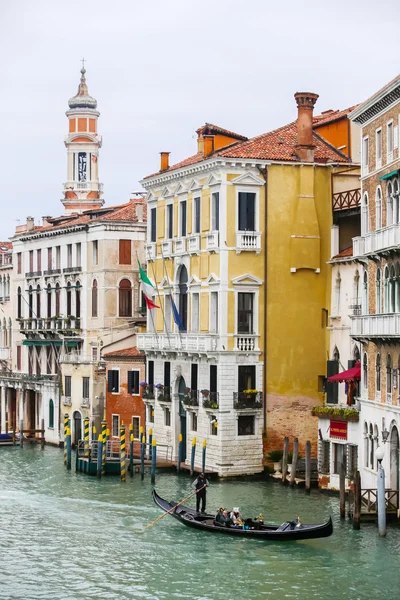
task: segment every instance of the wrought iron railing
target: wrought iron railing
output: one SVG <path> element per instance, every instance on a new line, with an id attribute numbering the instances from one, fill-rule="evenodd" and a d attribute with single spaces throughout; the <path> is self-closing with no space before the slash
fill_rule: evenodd
<path id="1" fill-rule="evenodd" d="M 234 392 L 233 394 L 234 408 L 239 410 L 242 409 L 258 409 L 262 408 L 262 392 Z"/>
<path id="2" fill-rule="evenodd" d="M 205 392 L 207 393 L 202 393 L 202 397 L 203 401 L 202 401 L 204 409 L 218 409 L 219 407 L 219 393 L 217 392 Z"/>
<path id="3" fill-rule="evenodd" d="M 183 398 L 182 400 L 184 405 L 188 406 L 197 407 L 199 406 L 199 391 L 197 390 L 189 390 L 183 394 Z"/>

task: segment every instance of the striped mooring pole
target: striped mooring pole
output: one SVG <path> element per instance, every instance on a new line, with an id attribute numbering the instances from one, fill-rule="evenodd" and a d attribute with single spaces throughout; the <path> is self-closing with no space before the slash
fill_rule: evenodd
<path id="1" fill-rule="evenodd" d="M 102 439 L 102 476 L 106 475 L 105 474 L 106 460 L 107 435 L 106 437 L 107 428 L 107 424 L 106 420 L 101 421 L 102 433 L 101 431 Z"/>
<path id="2" fill-rule="evenodd" d="M 134 440 L 133 427 L 132 423 L 129 427 L 130 431 L 130 441 L 129 439 L 130 447 L 130 477 L 133 477 L 134 473 L 134 464 L 133 460 L 134 448 Z"/>
<path id="3" fill-rule="evenodd" d="M 66 440 L 67 450 L 67 460 L 66 467 L 67 465 L 67 470 L 71 470 L 71 431 L 68 425 L 67 430 Z"/>
<path id="4" fill-rule="evenodd" d="M 102 464 L 103 444 L 103 438 L 101 432 L 98 437 L 97 444 L 98 444 L 97 463 L 97 477 L 101 479 L 102 473 Z"/>
<path id="5" fill-rule="evenodd" d="M 120 467 L 121 481 L 125 482 L 126 480 L 126 445 L 125 432 L 126 428 L 124 424 L 122 423 L 120 427 Z"/>
<path id="6" fill-rule="evenodd" d="M 190 475 L 192 476 L 194 472 L 195 455 L 196 449 L 196 437 L 193 437 L 192 440 L 191 462 L 191 464 Z"/>
<path id="7" fill-rule="evenodd" d="M 182 459 L 182 441 L 183 439 L 182 434 L 179 434 L 178 443 L 178 451 L 177 468 L 177 472 L 179 475 Z"/>
<path id="8" fill-rule="evenodd" d="M 152 428 L 149 429 L 148 444 L 148 449 L 149 447 L 148 456 L 149 460 L 152 460 L 152 446 L 153 432 Z"/>
<path id="9" fill-rule="evenodd" d="M 90 422 L 89 417 L 85 417 L 84 422 L 84 456 L 87 458 L 89 455 L 89 426 Z"/>
<path id="10" fill-rule="evenodd" d="M 145 450 L 145 446 L 146 440 L 144 434 L 141 439 L 141 478 L 143 481 L 144 477 L 144 468 Z"/>
<path id="11" fill-rule="evenodd" d="M 151 472 L 151 483 L 155 483 L 156 463 L 156 456 L 157 452 L 156 441 L 154 438 L 152 441 L 152 456 L 151 461 L 152 459 Z"/>
<path id="12" fill-rule="evenodd" d="M 64 465 L 68 464 L 67 463 L 67 446 L 66 442 L 67 432 L 69 425 L 69 417 L 68 413 L 65 413 L 64 416 Z"/>
<path id="13" fill-rule="evenodd" d="M 95 425 L 93 423 L 92 428 L 92 441 L 96 441 L 97 437 L 97 430 Z"/>
<path id="14" fill-rule="evenodd" d="M 202 472 L 205 473 L 206 455 L 206 440 L 205 438 L 203 442 L 202 455 Z"/>

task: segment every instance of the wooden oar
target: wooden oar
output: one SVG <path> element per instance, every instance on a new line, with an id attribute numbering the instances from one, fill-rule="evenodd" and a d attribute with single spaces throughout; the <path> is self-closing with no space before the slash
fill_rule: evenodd
<path id="1" fill-rule="evenodd" d="M 151 523 L 145 527 L 146 528 L 144 529 L 149 528 L 155 524 L 158 521 L 174 510 L 180 505 L 182 504 L 204 488 L 207 484 L 206 483 L 203 487 L 198 490 L 196 490 L 187 497 L 185 498 L 163 514 L 161 515 Z"/>

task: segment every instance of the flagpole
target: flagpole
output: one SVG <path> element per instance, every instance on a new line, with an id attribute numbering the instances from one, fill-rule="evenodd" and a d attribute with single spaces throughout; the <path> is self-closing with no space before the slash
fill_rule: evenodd
<path id="1" fill-rule="evenodd" d="M 163 304 L 161 301 L 161 298 L 159 290 L 155 273 L 154 266 L 151 260 L 147 259 L 147 262 L 150 262 L 152 265 L 152 269 L 153 279 L 155 283 L 156 292 L 159 299 L 160 307 L 162 313 L 163 319 L 164 324 L 168 340 L 169 346 L 171 349 L 171 340 L 169 334 L 168 327 L 166 323 Z M 157 337 L 157 333 L 155 325 L 153 320 L 153 327 Z M 152 258 L 150 256 L 149 250 L 147 247 L 148 258 Z M 139 259 L 137 258 L 137 259 L 139 263 Z M 151 314 L 152 318 L 153 319 L 153 314 L 152 316 Z M 158 336 L 157 339 L 158 341 Z"/>
<path id="2" fill-rule="evenodd" d="M 162 248 L 162 244 L 160 247 L 161 249 L 161 253 L 163 264 L 164 271 L 168 282 L 168 285 L 171 291 L 171 295 L 172 293 L 172 289 L 170 281 L 168 274 L 168 272 L 166 268 L 165 261 Z M 180 329 L 178 325 L 178 332 L 181 344 L 181 348 L 183 346 L 182 341 L 182 337 Z"/>

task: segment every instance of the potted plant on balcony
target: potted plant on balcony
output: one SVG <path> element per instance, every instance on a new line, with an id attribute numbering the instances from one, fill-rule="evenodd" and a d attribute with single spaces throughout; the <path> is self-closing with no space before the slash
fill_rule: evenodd
<path id="1" fill-rule="evenodd" d="M 150 385 L 146 382 L 142 382 L 141 381 L 140 386 L 142 389 L 142 398 L 147 399 L 154 399 L 154 392 L 151 385 Z"/>
<path id="2" fill-rule="evenodd" d="M 246 400 L 255 400 L 256 397 L 258 393 L 258 390 L 256 389 L 246 389 L 242 391 Z"/>
<path id="3" fill-rule="evenodd" d="M 218 403 L 217 399 L 212 396 L 216 396 L 216 394 L 211 394 L 209 390 L 205 389 L 204 388 L 201 392 L 201 393 L 203 397 L 203 407 L 207 409 L 218 409 Z"/>
<path id="4" fill-rule="evenodd" d="M 274 467 L 275 473 L 279 473 L 281 470 L 282 459 L 283 455 L 283 451 L 281 450 L 272 450 L 267 454 L 266 458 L 271 462 L 272 462 Z"/>
<path id="5" fill-rule="evenodd" d="M 169 389 L 167 390 L 163 384 L 160 383 L 155 386 L 158 391 L 158 393 L 157 400 L 163 402 L 163 401 L 167 402 L 171 400 L 170 399 Z"/>

